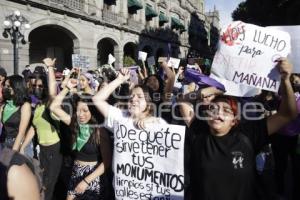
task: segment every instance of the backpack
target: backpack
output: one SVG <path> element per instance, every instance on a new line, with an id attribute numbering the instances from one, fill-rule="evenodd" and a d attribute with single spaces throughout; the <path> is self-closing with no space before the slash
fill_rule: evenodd
<path id="1" fill-rule="evenodd" d="M 31 170 L 35 176 L 37 180 L 39 188 L 40 194 L 40 199 L 43 200 L 44 200 L 44 195 L 45 188 L 43 187 L 42 176 L 43 173 L 40 167 L 40 165 L 39 161 L 33 158 L 27 157 L 24 156 L 16 152 L 11 149 L 5 147 L 1 149 L 0 158 L 0 162 L 6 169 L 6 176 L 8 171 L 10 166 L 11 166 L 11 162 L 15 155 L 23 159 L 21 160 L 24 160 L 24 162 Z"/>

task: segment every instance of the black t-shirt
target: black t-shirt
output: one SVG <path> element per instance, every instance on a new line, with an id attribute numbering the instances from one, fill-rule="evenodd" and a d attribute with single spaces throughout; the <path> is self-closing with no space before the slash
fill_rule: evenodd
<path id="1" fill-rule="evenodd" d="M 246 122 L 233 129 L 227 134 L 220 137 L 210 134 L 209 128 L 208 124 L 204 121 L 195 120 L 192 124 L 188 131 L 186 141 L 186 159 L 187 179 L 189 186 L 186 192 L 186 197 L 198 200 L 259 200 L 256 181 L 255 164 L 255 155 L 265 143 L 267 139 L 267 132 L 266 119 Z"/>

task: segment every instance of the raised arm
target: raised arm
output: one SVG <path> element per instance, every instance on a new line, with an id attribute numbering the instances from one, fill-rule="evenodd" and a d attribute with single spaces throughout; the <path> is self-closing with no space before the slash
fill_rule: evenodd
<path id="1" fill-rule="evenodd" d="M 56 88 L 57 90 L 56 85 L 57 87 L 56 82 L 54 69 L 56 58 L 53 59 L 49 58 L 45 58 L 43 61 L 46 66 L 47 66 L 48 70 L 48 89 L 50 100 L 50 101 L 55 97 L 57 92 L 56 90 Z"/>
<path id="2" fill-rule="evenodd" d="M 77 83 L 78 83 L 77 80 L 73 79 L 70 79 L 65 88 L 55 97 L 50 105 L 50 109 L 55 115 L 57 117 L 64 123 L 67 125 L 70 125 L 71 121 L 71 116 L 63 110 L 61 106 L 63 101 L 63 100 L 67 94 L 72 88 L 76 87 Z"/>
<path id="3" fill-rule="evenodd" d="M 31 107 L 30 103 L 26 102 L 21 106 L 21 118 L 20 122 L 17 136 L 13 146 L 13 150 L 18 151 L 20 150 L 21 144 L 25 136 L 25 134 L 29 125 L 29 123 L 31 116 Z"/>
<path id="4" fill-rule="evenodd" d="M 105 118 L 109 115 L 108 114 L 109 105 L 106 101 L 110 95 L 114 92 L 117 87 L 118 87 L 124 82 L 128 80 L 130 76 L 130 72 L 128 69 L 124 68 L 120 70 L 120 71 L 117 78 L 116 79 L 105 86 L 92 98 L 94 103 L 97 108 L 102 114 Z"/>
<path id="5" fill-rule="evenodd" d="M 167 61 L 166 63 L 165 61 L 161 63 L 161 66 L 166 74 L 167 78 L 166 80 L 166 84 L 164 90 L 164 101 L 170 101 L 170 99 L 171 95 L 170 95 L 172 92 L 175 80 L 175 75 L 168 65 L 167 66 Z"/>
<path id="6" fill-rule="evenodd" d="M 281 58 L 278 62 L 277 66 L 281 75 L 281 93 L 282 97 L 281 102 L 279 109 L 277 113 L 267 118 L 267 122 L 268 134 L 270 135 L 277 132 L 277 131 L 292 120 L 296 118 L 298 114 L 297 110 L 295 97 L 290 80 L 290 78 L 292 71 L 292 65 L 287 59 L 283 58 Z"/>
<path id="7" fill-rule="evenodd" d="M 194 111 L 193 104 L 197 102 L 196 101 L 200 99 L 203 105 L 204 104 L 208 104 L 218 95 L 224 94 L 223 93 L 223 91 L 216 89 L 218 88 L 212 87 L 209 87 L 202 89 L 195 92 L 188 93 L 184 95 L 179 96 L 177 99 L 177 100 L 179 104 L 179 109 L 182 117 L 183 117 L 186 124 L 189 127 L 193 120 L 195 115 L 194 116 Z"/>

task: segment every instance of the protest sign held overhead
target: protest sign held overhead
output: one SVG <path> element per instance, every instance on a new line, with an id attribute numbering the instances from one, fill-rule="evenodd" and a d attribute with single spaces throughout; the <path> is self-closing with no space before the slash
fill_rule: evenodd
<path id="1" fill-rule="evenodd" d="M 108 59 L 108 64 L 111 65 L 116 61 L 116 58 L 111 54 L 109 54 Z"/>
<path id="2" fill-rule="evenodd" d="M 115 134 L 114 149 L 114 179 L 115 195 L 116 199 L 160 199 L 179 200 L 184 199 L 184 167 L 183 160 L 185 127 L 176 125 L 162 124 L 159 123 L 151 128 L 143 129 L 136 129 L 131 123 L 119 123 Z"/>
<path id="3" fill-rule="evenodd" d="M 138 60 L 140 60 L 144 62 L 146 61 L 147 57 L 147 53 L 142 51 L 139 51 L 138 54 Z"/>
<path id="4" fill-rule="evenodd" d="M 236 21 L 227 26 L 221 33 L 218 50 L 215 55 L 211 70 L 212 74 L 211 76 L 225 85 L 226 90 L 231 92 L 226 94 L 238 96 L 253 96 L 257 91 L 257 89 L 262 89 L 270 91 L 277 92 L 280 84 L 280 75 L 276 68 L 277 60 L 281 57 L 287 57 L 291 50 L 290 35 L 286 32 L 244 23 L 240 21 Z"/>
<path id="5" fill-rule="evenodd" d="M 180 59 L 176 58 L 170 57 L 168 61 L 168 66 L 175 68 L 173 69 L 178 69 L 180 64 Z"/>
<path id="6" fill-rule="evenodd" d="M 72 66 L 74 67 L 85 68 L 89 68 L 90 66 L 90 60 L 88 56 L 84 56 L 77 54 L 72 54 Z"/>

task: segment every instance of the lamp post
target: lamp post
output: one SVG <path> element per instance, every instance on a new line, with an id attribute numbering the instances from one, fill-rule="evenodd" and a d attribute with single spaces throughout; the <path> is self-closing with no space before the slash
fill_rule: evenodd
<path id="1" fill-rule="evenodd" d="M 4 26 L 4 30 L 2 34 L 4 38 L 8 38 L 10 36 L 12 44 L 13 44 L 14 62 L 14 74 L 18 74 L 19 56 L 18 47 L 19 49 L 19 42 L 21 41 L 22 44 L 26 44 L 25 38 L 23 33 L 24 29 L 29 29 L 30 27 L 29 21 L 23 16 L 21 15 L 20 11 L 16 10 L 13 14 L 10 15 L 5 17 Z"/>

